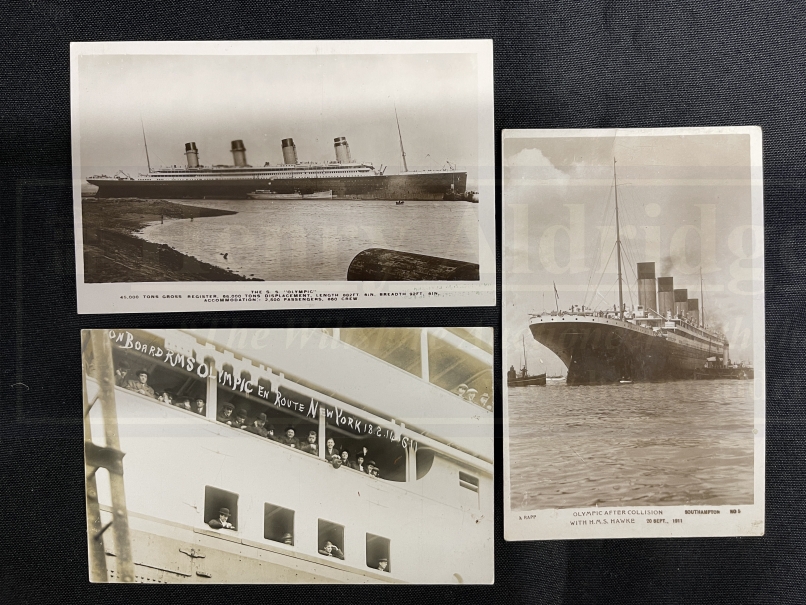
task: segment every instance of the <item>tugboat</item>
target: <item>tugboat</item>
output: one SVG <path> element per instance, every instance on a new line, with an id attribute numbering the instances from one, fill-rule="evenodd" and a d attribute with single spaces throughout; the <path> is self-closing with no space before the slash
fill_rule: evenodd
<path id="1" fill-rule="evenodd" d="M 546 386 L 546 374 L 533 375 L 529 376 L 525 347 L 525 339 L 522 339 L 524 358 L 524 363 L 519 373 L 515 371 L 514 367 L 511 367 L 507 374 L 507 383 L 508 387 Z"/>

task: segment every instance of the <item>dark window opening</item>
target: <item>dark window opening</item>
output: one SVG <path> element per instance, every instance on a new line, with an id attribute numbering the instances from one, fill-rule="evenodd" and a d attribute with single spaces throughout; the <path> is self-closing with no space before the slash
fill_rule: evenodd
<path id="1" fill-rule="evenodd" d="M 270 393 L 267 399 L 257 394 L 270 392 L 270 384 L 259 381 L 252 389 L 252 394 L 232 390 L 228 384 L 218 386 L 218 421 L 288 446 L 293 445 L 295 449 L 303 449 L 308 442 L 309 431 L 315 431 L 317 438 L 315 442 L 318 447 L 318 420 L 286 411 L 282 408 L 274 405 L 275 395 Z M 287 396 L 299 403 L 305 403 L 307 399 L 293 394 L 288 394 L 284 389 L 283 396 Z M 294 431 L 290 438 L 286 432 L 290 427 Z M 226 415 L 225 408 L 230 408 L 229 415 Z M 263 389 L 258 391 L 258 385 Z M 265 415 L 265 422 L 261 415 Z"/>
<path id="2" fill-rule="evenodd" d="M 206 407 L 207 381 L 198 374 L 199 365 L 195 358 L 172 353 L 170 358 L 173 362 L 155 361 L 154 357 L 146 352 L 129 349 L 123 349 L 113 344 L 113 358 L 116 385 L 129 391 L 136 392 L 153 399 L 203 415 Z M 135 339 L 149 346 L 163 347 L 164 343 L 147 334 L 133 332 Z M 145 372 L 145 383 L 141 379 L 141 372 Z M 196 402 L 201 399 L 201 406 Z"/>
<path id="3" fill-rule="evenodd" d="M 390 539 L 368 533 L 366 535 L 366 563 L 367 567 L 380 571 L 391 572 L 390 545 Z"/>
<path id="4" fill-rule="evenodd" d="M 344 560 L 344 526 L 320 519 L 318 521 L 318 552 L 323 555 Z"/>
<path id="5" fill-rule="evenodd" d="M 238 494 L 210 486 L 205 486 L 204 519 L 205 523 L 214 529 L 238 531 Z"/>
<path id="6" fill-rule="evenodd" d="M 369 474 L 371 462 L 379 479 L 401 482 L 406 482 L 406 451 L 398 441 L 393 441 L 385 437 L 367 436 L 360 437 L 347 431 L 328 425 L 325 442 L 325 458 L 329 458 L 328 440 L 332 439 L 334 443 L 334 450 L 340 454 L 346 450 L 348 454 L 346 460 L 346 466 L 355 470 Z M 359 467 L 362 456 L 363 461 Z"/>
<path id="7" fill-rule="evenodd" d="M 294 511 L 267 503 L 264 503 L 264 538 L 270 540 L 294 546 Z"/>
<path id="8" fill-rule="evenodd" d="M 478 478 L 468 474 L 460 471 L 459 474 L 459 483 L 461 487 L 468 489 L 475 492 L 479 492 L 479 480 Z"/>

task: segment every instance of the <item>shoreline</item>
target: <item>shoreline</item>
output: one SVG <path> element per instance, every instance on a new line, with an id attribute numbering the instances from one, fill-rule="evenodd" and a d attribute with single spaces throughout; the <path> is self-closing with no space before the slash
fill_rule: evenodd
<path id="1" fill-rule="evenodd" d="M 194 281 L 263 281 L 244 276 L 186 255 L 167 245 L 148 242 L 136 234 L 156 221 L 200 218 L 238 214 L 234 211 L 206 208 L 162 200 L 145 200 L 133 198 L 104 198 L 82 197 L 82 215 L 84 274 L 84 283 L 159 282 Z"/>

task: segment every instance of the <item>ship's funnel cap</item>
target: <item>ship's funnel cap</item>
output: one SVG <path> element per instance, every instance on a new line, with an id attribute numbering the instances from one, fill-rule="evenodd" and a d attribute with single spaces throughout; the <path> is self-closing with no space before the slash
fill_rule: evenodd
<path id="1" fill-rule="evenodd" d="M 658 292 L 672 292 L 674 288 L 673 287 L 673 277 L 659 277 L 657 280 Z"/>
<path id="2" fill-rule="evenodd" d="M 655 279 L 655 262 L 644 262 L 642 263 L 637 263 L 637 277 L 640 281 L 640 279 Z"/>
<path id="3" fill-rule="evenodd" d="M 185 146 L 186 152 L 191 151 L 198 151 L 195 142 L 190 142 L 185 144 Z"/>
<path id="4" fill-rule="evenodd" d="M 242 140 L 233 140 L 231 143 L 231 151 L 245 151 L 245 149 L 244 144 Z"/>
<path id="5" fill-rule="evenodd" d="M 287 139 L 282 139 L 282 146 L 283 148 L 288 147 L 295 147 L 294 143 L 293 138 L 285 138 Z"/>
<path id="6" fill-rule="evenodd" d="M 674 289 L 674 303 L 686 303 L 688 299 L 687 293 L 687 289 Z"/>

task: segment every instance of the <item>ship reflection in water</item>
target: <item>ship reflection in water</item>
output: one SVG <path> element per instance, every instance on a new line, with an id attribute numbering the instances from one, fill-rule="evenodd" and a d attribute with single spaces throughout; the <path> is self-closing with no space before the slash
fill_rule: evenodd
<path id="1" fill-rule="evenodd" d="M 404 206 L 388 200 L 310 200 L 299 201 L 245 200 L 176 200 L 196 206 L 233 210 L 238 214 L 217 217 L 158 222 L 144 229 L 140 236 L 151 242 L 166 244 L 185 254 L 243 275 L 269 281 L 344 280 L 353 256 L 368 248 L 379 247 L 475 263 L 479 257 L 478 222 L 478 205 L 460 201 L 406 201 Z"/>
<path id="2" fill-rule="evenodd" d="M 753 381 L 716 380 L 573 387 L 555 383 L 543 388 L 511 389 L 508 397 L 512 510 L 605 506 L 716 505 L 753 503 Z"/>

